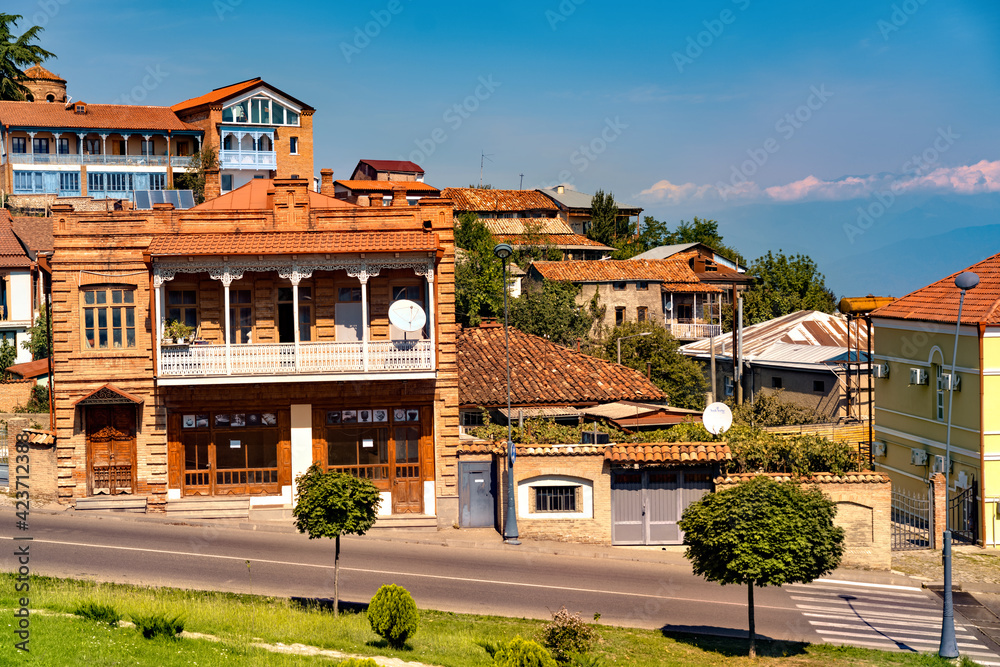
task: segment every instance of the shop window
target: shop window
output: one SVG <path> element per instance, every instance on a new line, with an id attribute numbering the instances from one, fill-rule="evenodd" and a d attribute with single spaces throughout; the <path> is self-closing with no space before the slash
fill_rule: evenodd
<path id="1" fill-rule="evenodd" d="M 136 347 L 134 292 L 132 288 L 92 288 L 83 290 L 84 345 L 86 349 L 131 348 Z"/>
<path id="2" fill-rule="evenodd" d="M 275 413 L 240 412 L 236 413 L 222 413 L 186 414 L 181 416 L 181 441 L 184 447 L 185 463 L 185 487 L 202 487 L 225 493 L 273 493 L 277 491 L 278 473 L 277 450 L 280 436 Z"/>

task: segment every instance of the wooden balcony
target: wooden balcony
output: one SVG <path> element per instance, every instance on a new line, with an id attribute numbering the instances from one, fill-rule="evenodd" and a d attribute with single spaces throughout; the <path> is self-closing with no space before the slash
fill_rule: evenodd
<path id="1" fill-rule="evenodd" d="M 669 322 L 670 333 L 676 338 L 682 340 L 700 340 L 716 336 L 722 333 L 721 325 L 678 321 Z"/>
<path id="2" fill-rule="evenodd" d="M 160 350 L 160 377 L 168 384 L 175 384 L 168 380 L 201 378 L 233 382 L 245 378 L 276 377 L 286 379 L 350 379 L 358 375 L 387 374 L 393 377 L 434 372 L 433 350 L 430 340 L 391 341 L 339 342 L 332 341 L 289 343 L 218 345 L 206 344 L 176 345 L 162 344 Z"/>

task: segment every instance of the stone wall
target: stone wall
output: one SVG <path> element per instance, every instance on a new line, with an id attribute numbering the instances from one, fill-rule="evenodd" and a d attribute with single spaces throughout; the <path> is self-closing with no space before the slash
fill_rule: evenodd
<path id="1" fill-rule="evenodd" d="M 7 412 L 11 411 L 18 406 L 25 406 L 30 399 L 32 390 L 36 383 L 34 379 L 20 379 L 16 380 L 10 380 L 0 383 L 0 411 Z"/>
<path id="2" fill-rule="evenodd" d="M 881 473 L 861 473 L 841 476 L 829 474 L 817 474 L 809 478 L 801 478 L 796 480 L 805 485 L 816 487 L 837 505 L 837 514 L 833 522 L 845 530 L 845 548 L 840 567 L 859 569 L 889 570 L 891 566 L 891 483 L 888 475 Z M 752 477 L 752 473 L 728 476 L 716 480 L 716 491 L 722 491 Z M 768 475 L 779 481 L 788 481 L 793 478 L 783 474 Z"/>

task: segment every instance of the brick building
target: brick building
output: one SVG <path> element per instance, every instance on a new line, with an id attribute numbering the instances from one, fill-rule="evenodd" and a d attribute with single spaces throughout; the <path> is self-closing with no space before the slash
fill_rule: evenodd
<path id="1" fill-rule="evenodd" d="M 255 179 L 242 188 L 184 212 L 160 203 L 151 211 L 100 213 L 54 207 L 53 300 L 58 492 L 62 503 L 92 496 L 146 497 L 152 511 L 187 498 L 248 498 L 251 506 L 291 506 L 295 477 L 314 462 L 371 479 L 383 493 L 382 514 L 421 515 L 444 526 L 457 520 L 456 462 L 458 408 L 453 295 L 454 252 L 450 201 L 424 198 L 418 206 L 360 207 L 308 190 L 308 179 Z M 390 307 L 404 300 L 409 312 L 424 311 L 426 323 L 389 320 Z M 183 344 L 164 336 L 167 319 L 188 323 L 194 331 Z"/>

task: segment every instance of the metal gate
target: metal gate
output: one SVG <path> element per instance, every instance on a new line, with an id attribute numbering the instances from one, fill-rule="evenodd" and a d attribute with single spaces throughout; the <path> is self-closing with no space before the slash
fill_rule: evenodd
<path id="1" fill-rule="evenodd" d="M 957 542 L 976 544 L 978 537 L 978 518 L 976 488 L 976 481 L 973 477 L 968 488 L 958 493 L 950 499 L 948 504 L 949 522 L 951 529 L 952 539 Z"/>
<path id="2" fill-rule="evenodd" d="M 933 529 L 932 510 L 932 492 L 929 487 L 926 492 L 910 492 L 904 489 L 893 489 L 891 493 L 891 524 L 892 550 L 904 550 L 927 549 L 931 547 L 931 533 Z"/>
<path id="3" fill-rule="evenodd" d="M 495 525 L 495 469 L 492 462 L 459 462 L 460 527 L 490 527 Z"/>
<path id="4" fill-rule="evenodd" d="M 712 476 L 708 470 L 701 470 L 635 469 L 612 471 L 612 494 L 611 502 L 612 516 L 612 545 L 679 544 L 683 542 L 683 534 L 677 525 L 685 508 L 713 489 Z"/>

